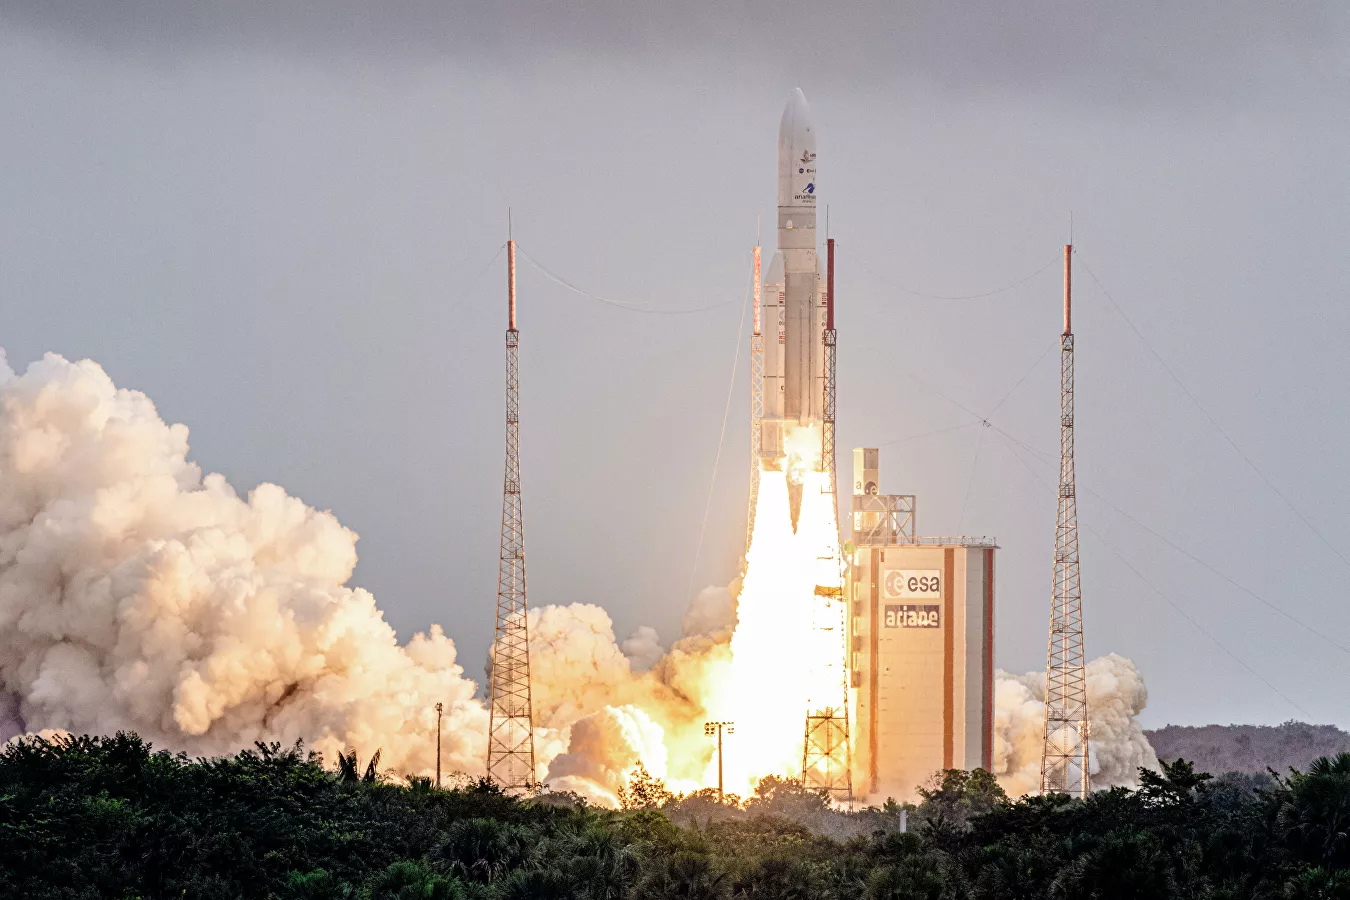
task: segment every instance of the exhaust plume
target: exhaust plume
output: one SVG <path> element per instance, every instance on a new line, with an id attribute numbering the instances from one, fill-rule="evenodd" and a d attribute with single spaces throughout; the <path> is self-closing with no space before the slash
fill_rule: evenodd
<path id="1" fill-rule="evenodd" d="M 20 734 L 137 732 L 160 747 L 202 755 L 229 754 L 258 740 L 303 741 L 330 759 L 350 747 L 365 759 L 381 747 L 387 769 L 404 776 L 435 771 L 435 703 L 444 703 L 443 768 L 475 777 L 483 774 L 488 715 L 439 625 L 400 645 L 369 592 L 346 585 L 356 561 L 356 533 L 269 483 L 240 497 L 220 474 L 205 474 L 188 459 L 188 430 L 162 421 L 144 393 L 117 388 L 98 364 L 49 354 L 16 376 L 0 355 L 0 742 Z M 807 527 L 795 535 L 789 522 L 789 479 L 779 472 L 761 482 L 760 507 L 746 581 L 701 590 L 684 616 L 683 636 L 667 649 L 646 626 L 620 643 L 607 612 L 593 604 L 537 607 L 529 611 L 538 774 L 552 786 L 610 806 L 638 763 L 679 792 L 716 784 L 714 746 L 702 729 L 707 719 L 736 717 L 736 737 L 727 743 L 728 786 L 743 792 L 762 774 L 793 775 L 800 761 L 807 634 L 798 615 L 822 577 L 815 497 L 804 503 Z M 1095 785 L 1132 784 L 1137 765 L 1158 765 L 1136 720 L 1148 696 L 1133 663 L 1112 654 L 1087 665 Z M 1038 785 L 1045 676 L 998 674 L 995 773 L 1012 794 Z"/>
<path id="2" fill-rule="evenodd" d="M 434 770 L 434 703 L 445 703 L 445 760 L 452 770 L 481 771 L 487 718 L 457 660 L 454 646 L 437 625 L 400 647 L 369 592 L 345 586 L 356 561 L 356 534 L 269 483 L 240 498 L 220 474 L 205 474 L 187 459 L 188 430 L 164 423 L 144 393 L 118 389 L 98 364 L 48 355 L 17 377 L 6 365 L 0 371 L 0 696 L 6 737 L 44 729 L 97 733 L 133 730 L 162 746 L 200 754 L 230 753 L 256 740 L 304 741 L 331 759 L 346 746 L 366 757 L 382 746 L 388 766 L 406 772 Z"/>
<path id="3" fill-rule="evenodd" d="M 1093 790 L 1117 786 L 1138 787 L 1138 768 L 1159 769 L 1158 760 L 1137 719 L 1147 704 L 1147 691 L 1142 676 L 1131 660 L 1113 653 L 1088 662 L 1085 667 L 1088 712 L 1090 725 L 1089 762 Z M 1045 672 L 1034 672 L 1019 676 L 997 671 L 995 691 L 995 735 L 994 772 L 1005 791 L 1014 797 L 1039 791 L 1045 708 Z"/>

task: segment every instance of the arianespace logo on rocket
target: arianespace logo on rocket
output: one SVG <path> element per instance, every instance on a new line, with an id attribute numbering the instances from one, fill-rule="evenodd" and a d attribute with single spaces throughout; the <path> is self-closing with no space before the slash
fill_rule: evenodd
<path id="1" fill-rule="evenodd" d="M 817 154 L 808 150 L 804 150 L 799 161 L 798 174 L 805 177 L 807 183 L 795 194 L 794 200 L 814 202 L 814 193 L 815 189 L 814 178 L 816 171 L 814 164 Z"/>

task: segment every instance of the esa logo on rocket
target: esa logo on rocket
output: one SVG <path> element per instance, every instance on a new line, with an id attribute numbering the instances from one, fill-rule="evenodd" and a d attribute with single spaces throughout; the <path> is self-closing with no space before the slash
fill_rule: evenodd
<path id="1" fill-rule="evenodd" d="M 798 170 L 798 174 L 808 176 L 808 182 L 796 196 L 795 199 L 804 200 L 814 200 L 814 177 L 816 170 L 813 164 L 816 158 L 816 153 L 808 149 L 804 150 L 799 161 L 800 163 Z"/>

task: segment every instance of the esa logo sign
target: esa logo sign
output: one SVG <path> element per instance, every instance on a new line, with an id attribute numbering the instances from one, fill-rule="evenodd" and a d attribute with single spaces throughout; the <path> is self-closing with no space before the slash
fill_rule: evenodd
<path id="1" fill-rule="evenodd" d="M 941 570 L 901 570 L 896 569 L 886 571 L 883 583 L 884 599 L 935 598 L 942 596 Z"/>
<path id="2" fill-rule="evenodd" d="M 884 626 L 890 628 L 928 628 L 935 629 L 940 628 L 940 605 L 902 604 L 904 605 L 886 605 L 884 613 Z"/>

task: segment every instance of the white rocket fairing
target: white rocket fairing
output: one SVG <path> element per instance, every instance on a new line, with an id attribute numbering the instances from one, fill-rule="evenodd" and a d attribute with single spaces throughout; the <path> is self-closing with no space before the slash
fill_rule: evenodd
<path id="1" fill-rule="evenodd" d="M 821 277 L 817 245 L 816 216 L 818 188 L 815 135 L 803 91 L 796 88 L 789 97 L 780 122 L 778 145 L 778 247 L 764 282 L 761 297 L 765 329 L 763 383 L 764 408 L 761 423 L 761 457 L 766 465 L 775 466 L 785 453 L 784 439 L 786 430 L 794 425 L 819 424 L 823 416 L 824 366 L 823 336 L 826 325 L 825 286 Z"/>

